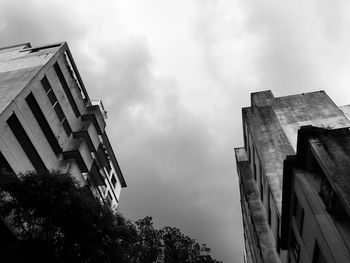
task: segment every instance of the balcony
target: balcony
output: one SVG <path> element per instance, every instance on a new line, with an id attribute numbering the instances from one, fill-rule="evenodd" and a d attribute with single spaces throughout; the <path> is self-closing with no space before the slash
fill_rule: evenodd
<path id="1" fill-rule="evenodd" d="M 110 171 L 111 169 L 108 154 L 107 156 L 107 152 L 103 144 L 100 144 L 96 153 L 97 158 L 100 165 L 100 166 L 105 167 Z"/>
<path id="2" fill-rule="evenodd" d="M 68 160 L 69 159 L 75 159 L 82 173 L 83 172 L 89 172 L 91 169 L 93 162 L 93 158 L 92 158 L 88 144 L 85 140 L 84 138 L 71 138 L 66 144 L 63 148 L 63 155 L 64 159 Z"/>
<path id="3" fill-rule="evenodd" d="M 73 133 L 74 138 L 83 138 L 86 142 L 91 153 L 97 151 L 99 146 L 100 142 L 98 135 L 98 133 L 92 120 L 81 121 L 81 126 L 75 131 Z"/>
<path id="4" fill-rule="evenodd" d="M 99 135 L 102 135 L 105 129 L 106 124 L 104 120 L 104 117 L 100 109 L 100 106 L 98 105 L 90 105 L 92 106 L 87 106 L 87 110 L 85 114 L 81 116 L 82 118 L 82 120 L 91 120 L 93 123 Z"/>
<path id="5" fill-rule="evenodd" d="M 92 183 L 95 187 L 100 186 L 106 186 L 104 177 L 100 172 L 100 170 L 98 166 L 95 161 L 94 162 L 90 171 L 89 176 L 92 182 Z"/>
<path id="6" fill-rule="evenodd" d="M 91 100 L 91 104 L 94 105 L 98 105 L 102 114 L 105 120 L 106 118 L 107 120 L 107 112 L 104 107 L 102 101 L 103 100 Z"/>

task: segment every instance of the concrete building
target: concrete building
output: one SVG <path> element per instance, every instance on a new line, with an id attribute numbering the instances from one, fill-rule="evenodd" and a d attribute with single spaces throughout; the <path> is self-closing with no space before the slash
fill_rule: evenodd
<path id="1" fill-rule="evenodd" d="M 350 134 L 349 128 L 336 129 L 332 130 L 310 126 L 304 126 L 298 132 L 297 154 L 289 157 L 284 161 L 283 184 L 282 218 L 281 235 L 281 245 L 282 249 L 288 250 L 291 262 L 322 263 L 350 262 Z"/>
<path id="2" fill-rule="evenodd" d="M 32 47 L 29 43 L 0 48 L 0 169 L 18 173 L 22 173 L 31 170 L 57 170 L 63 173 L 69 173 L 77 179 L 80 183 L 89 185 L 95 197 L 108 203 L 115 209 L 118 204 L 121 188 L 126 187 L 125 181 L 105 130 L 107 114 L 101 101 L 94 101 L 90 99 L 73 59 L 67 44 L 65 42 L 49 45 Z"/>
<path id="3" fill-rule="evenodd" d="M 282 191 L 284 187 L 283 172 L 283 163 L 287 156 L 296 154 L 297 149 L 298 131 L 301 126 L 311 125 L 321 127 L 334 129 L 350 127 L 350 122 L 348 118 L 349 106 L 339 107 L 322 91 L 275 98 L 270 90 L 251 94 L 251 106 L 242 109 L 244 142 L 244 147 L 235 149 L 238 175 L 239 177 L 245 245 L 245 258 L 247 262 L 293 262 L 289 248 L 290 235 L 285 236 L 284 230 L 289 228 L 285 224 L 290 223 L 282 215 L 285 208 L 282 208 L 282 197 L 285 198 Z M 304 257 L 300 257 L 300 262 L 312 262 L 304 261 Z M 282 219 L 284 228 L 282 232 Z"/>

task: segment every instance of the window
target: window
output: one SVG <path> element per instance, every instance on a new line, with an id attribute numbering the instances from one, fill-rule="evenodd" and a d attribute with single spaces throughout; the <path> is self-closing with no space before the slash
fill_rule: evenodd
<path id="1" fill-rule="evenodd" d="M 41 82 L 48 97 L 55 111 L 57 116 L 65 131 L 68 137 L 69 137 L 72 132 L 72 130 L 65 116 L 61 107 L 53 90 L 46 76 L 41 80 Z"/>
<path id="2" fill-rule="evenodd" d="M 304 214 L 304 210 L 301 205 L 295 193 L 294 194 L 294 199 L 293 212 L 293 216 L 294 216 L 296 220 L 296 224 L 299 231 L 300 235 L 302 235 L 303 228 Z"/>
<path id="3" fill-rule="evenodd" d="M 293 256 L 294 260 L 296 263 L 299 262 L 299 258 L 300 246 L 298 243 L 293 230 L 291 232 L 291 239 L 290 243 L 291 253 L 292 251 L 291 255 Z"/>
<path id="4" fill-rule="evenodd" d="M 313 256 L 312 263 L 327 263 L 326 259 L 321 250 L 320 249 L 319 244 L 318 246 L 318 242 L 316 239 L 315 244 Z"/>
<path id="5" fill-rule="evenodd" d="M 264 181 L 265 179 L 263 175 L 261 163 L 260 161 L 259 166 L 260 174 L 260 178 L 261 184 L 260 183 L 261 200 L 263 203 L 264 199 L 265 182 Z"/>
<path id="6" fill-rule="evenodd" d="M 106 199 L 108 204 L 111 205 L 112 203 L 112 197 L 109 191 L 107 193 Z"/>
<path id="7" fill-rule="evenodd" d="M 255 153 L 255 149 L 254 144 L 252 147 L 253 151 L 252 149 L 253 161 L 253 171 L 255 180 L 257 179 L 256 166 Z"/>
<path id="8" fill-rule="evenodd" d="M 271 214 L 270 199 L 271 197 L 270 196 L 271 192 L 270 194 L 270 189 L 268 192 L 268 223 L 271 227 Z"/>
<path id="9" fill-rule="evenodd" d="M 37 172 L 42 171 L 47 171 L 46 167 L 35 148 L 18 119 L 14 113 L 13 113 L 7 121 L 7 122 L 9 126 L 16 138 L 19 143 L 26 154 L 28 158 Z"/>
<path id="10" fill-rule="evenodd" d="M 55 154 L 57 154 L 62 152 L 62 150 L 56 138 L 49 125 L 34 96 L 31 92 L 25 99 L 29 107 L 38 123 L 46 138 Z"/>
<path id="11" fill-rule="evenodd" d="M 54 65 L 54 69 L 62 86 L 65 93 L 71 105 L 75 115 L 78 117 L 80 116 L 80 113 L 78 108 L 73 97 L 69 87 L 63 74 L 60 67 L 59 66 L 57 61 Z"/>
<path id="12" fill-rule="evenodd" d="M 248 160 L 251 161 L 251 156 L 250 143 L 249 132 L 247 127 L 246 125 L 246 130 L 247 142 L 246 149 L 247 147 L 248 156 Z"/>
<path id="13" fill-rule="evenodd" d="M 14 173 L 14 172 L 4 156 L 3 155 L 1 151 L 0 153 L 0 172 L 10 173 Z"/>
<path id="14" fill-rule="evenodd" d="M 263 188 L 263 177 L 261 177 L 260 190 L 261 201 L 263 202 L 264 198 L 263 197 L 264 193 Z"/>
<path id="15" fill-rule="evenodd" d="M 321 183 L 319 196 L 320 195 L 328 211 L 332 210 L 332 208 L 335 202 L 336 197 L 333 189 L 325 176 L 323 176 Z"/>
<path id="16" fill-rule="evenodd" d="M 251 161 L 251 152 L 249 142 L 247 146 L 248 152 L 248 160 Z"/>
<path id="17" fill-rule="evenodd" d="M 116 187 L 116 185 L 117 181 L 114 175 L 115 174 L 112 174 L 111 181 L 114 188 Z"/>
<path id="18" fill-rule="evenodd" d="M 105 185 L 102 185 L 100 186 L 103 194 L 106 194 L 107 188 Z"/>
<path id="19" fill-rule="evenodd" d="M 277 222 L 276 227 L 276 234 L 277 252 L 280 253 L 280 236 L 279 232 L 280 224 L 280 219 L 278 215 L 276 215 Z"/>

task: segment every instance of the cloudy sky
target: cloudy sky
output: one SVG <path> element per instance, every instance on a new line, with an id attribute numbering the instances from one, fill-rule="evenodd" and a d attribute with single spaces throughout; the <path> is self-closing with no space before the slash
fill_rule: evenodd
<path id="1" fill-rule="evenodd" d="M 233 148 L 243 145 L 241 126 L 241 107 L 249 106 L 250 92 L 271 89 L 276 96 L 319 90 L 325 90 L 336 103 L 341 105 L 350 103 L 350 33 L 350 2 L 338 0 L 333 1 L 317 0 L 312 1 L 204 0 L 138 0 L 60 1 L 28 0 L 24 1 L 0 0 L 0 46 L 30 41 L 33 45 L 67 41 L 91 98 L 101 98 L 109 112 L 108 132 L 128 185 L 122 192 L 119 209 L 127 217 L 133 220 L 149 215 L 153 217 L 157 227 L 168 225 L 179 227 L 183 232 L 212 248 L 212 255 L 225 262 L 242 262 L 243 242 L 238 186 Z"/>

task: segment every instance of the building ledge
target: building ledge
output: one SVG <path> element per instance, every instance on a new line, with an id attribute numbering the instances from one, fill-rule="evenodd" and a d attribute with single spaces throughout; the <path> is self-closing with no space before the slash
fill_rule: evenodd
<path id="1" fill-rule="evenodd" d="M 64 159 L 75 159 L 79 167 L 82 172 L 89 172 L 91 168 L 93 163 L 93 159 L 90 152 L 87 142 L 82 138 L 71 138 L 66 144 L 63 148 L 63 155 Z"/>
<path id="2" fill-rule="evenodd" d="M 239 148 L 234 148 L 236 158 L 237 162 L 246 161 L 248 161 L 248 159 L 245 148 L 243 147 Z"/>
<path id="3" fill-rule="evenodd" d="M 92 120 L 90 119 L 91 120 L 82 121 L 81 124 L 76 131 L 73 132 L 74 139 L 75 138 L 83 138 L 86 142 L 91 153 L 92 152 L 97 151 L 99 146 L 100 142 L 98 135 L 98 133 Z"/>
<path id="4" fill-rule="evenodd" d="M 274 238 L 268 223 L 267 216 L 263 205 L 259 197 L 259 194 L 253 175 L 248 161 L 237 161 L 237 169 L 239 170 L 239 175 L 241 183 L 241 195 L 244 195 L 244 199 L 246 200 L 249 207 L 250 214 L 252 225 L 258 241 L 258 250 L 259 250 L 263 260 L 263 262 L 273 263 L 274 262 L 279 263 L 280 261 L 276 249 Z M 234 150 L 241 150 L 242 148 Z M 237 160 L 239 156 L 236 155 Z"/>
<path id="5" fill-rule="evenodd" d="M 105 129 L 106 124 L 104 120 L 103 114 L 101 112 L 99 105 L 90 105 L 92 106 L 87 106 L 87 112 L 83 115 L 81 116 L 83 120 L 91 120 L 95 126 L 96 129 L 99 135 L 102 135 Z"/>
<path id="6" fill-rule="evenodd" d="M 96 163 L 96 161 L 94 161 L 94 162 L 89 173 L 91 179 L 95 187 L 96 186 L 106 186 L 105 180 L 104 176 L 100 173 L 99 168 L 99 167 Z"/>

